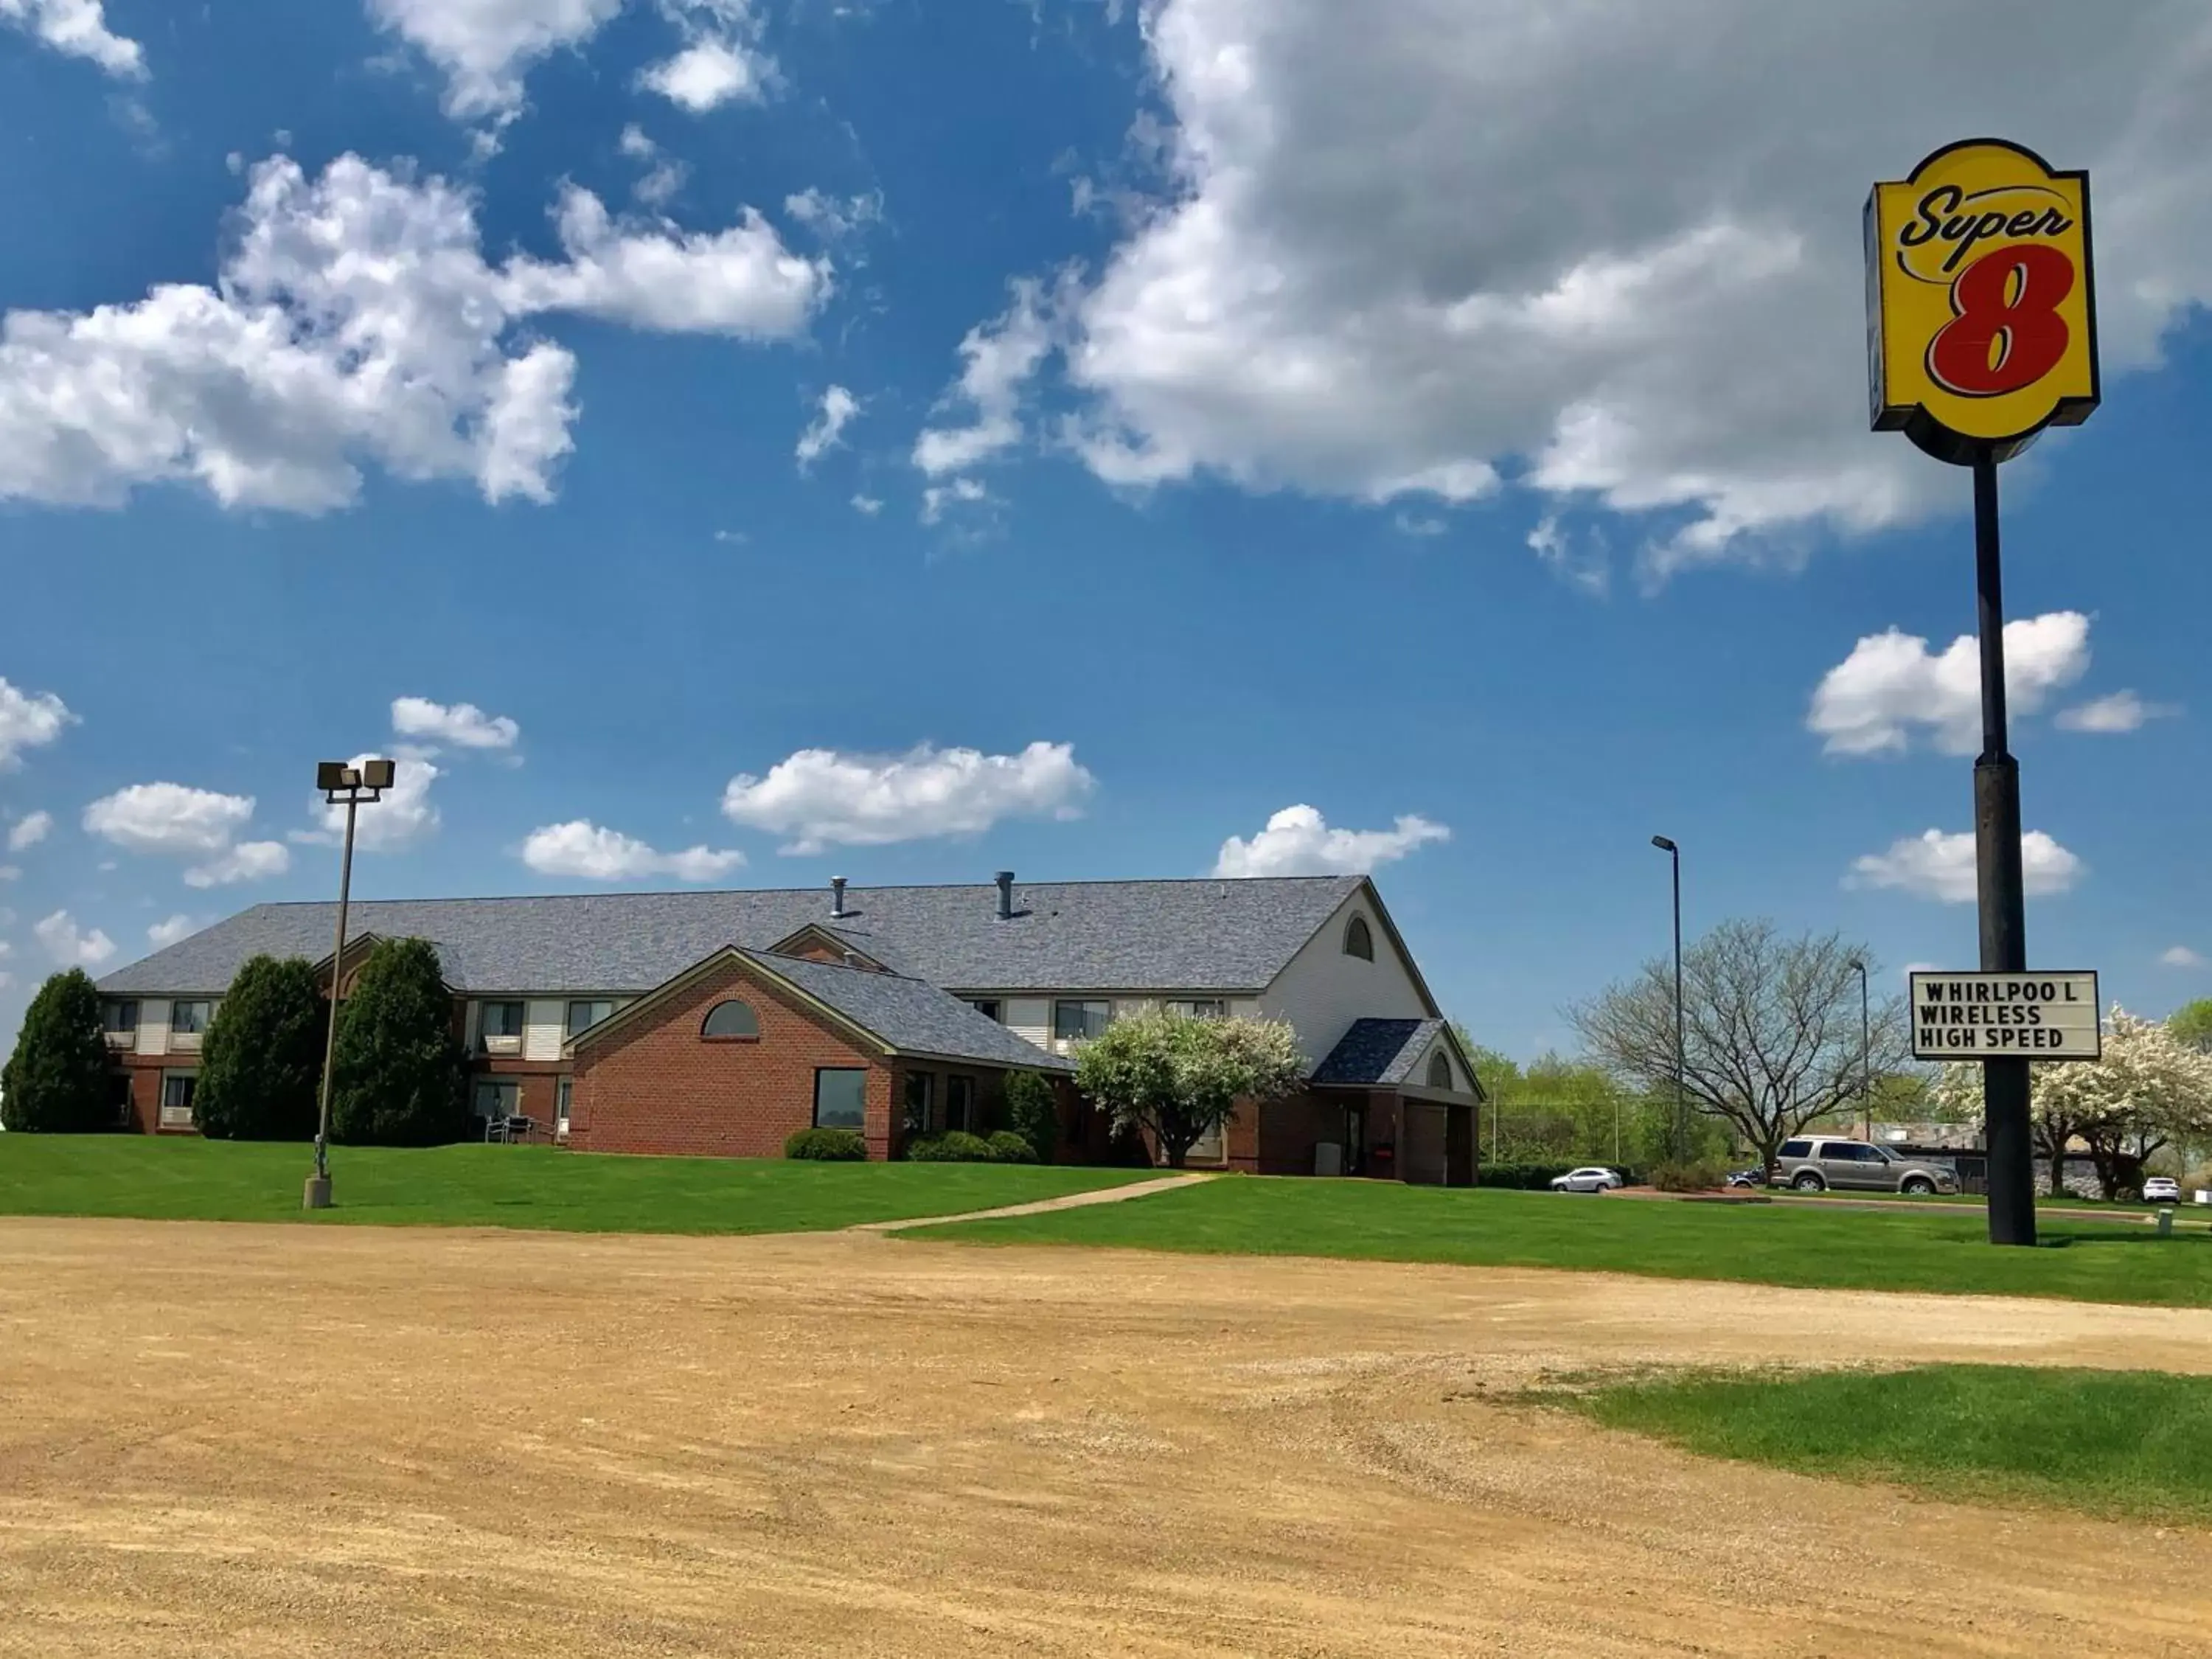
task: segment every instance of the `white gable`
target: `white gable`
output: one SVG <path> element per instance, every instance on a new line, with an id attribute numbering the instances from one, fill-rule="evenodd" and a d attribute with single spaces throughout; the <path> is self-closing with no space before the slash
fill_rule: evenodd
<path id="1" fill-rule="evenodd" d="M 1296 954 L 1260 997 L 1255 1011 L 1264 1017 L 1288 1020 L 1297 1030 L 1302 1050 L 1316 1063 L 1328 1055 L 1355 1020 L 1364 1018 L 1424 1018 L 1435 1012 L 1425 997 L 1407 959 L 1398 950 L 1369 889 L 1363 887 L 1350 896 Z M 1345 952 L 1347 933 L 1355 917 L 1365 923 L 1375 957 L 1370 961 Z"/>

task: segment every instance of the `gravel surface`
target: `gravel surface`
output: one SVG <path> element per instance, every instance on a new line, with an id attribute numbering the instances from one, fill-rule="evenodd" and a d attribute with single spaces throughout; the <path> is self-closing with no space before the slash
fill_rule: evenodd
<path id="1" fill-rule="evenodd" d="M 0 1656 L 1071 1656 L 2201 1655 L 2212 1620 L 2212 1533 L 1963 1506 L 1691 1457 L 1508 1398 L 1535 1378 L 1633 1365 L 1966 1359 L 2212 1370 L 2212 1312 L 1795 1290 L 1510 1270 L 967 1247 L 859 1234 L 720 1239 L 20 1220 L 0 1225 Z M 1838 1425 L 1840 1454 L 1880 1424 Z"/>

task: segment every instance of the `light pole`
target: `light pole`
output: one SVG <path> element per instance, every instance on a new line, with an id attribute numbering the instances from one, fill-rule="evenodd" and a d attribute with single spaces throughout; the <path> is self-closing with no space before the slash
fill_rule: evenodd
<path id="1" fill-rule="evenodd" d="M 1652 845 L 1668 854 L 1672 864 L 1675 1037 L 1674 1054 L 1674 1107 L 1673 1133 L 1674 1158 L 1679 1163 L 1686 1159 L 1686 1127 L 1684 1097 L 1686 1060 L 1682 972 L 1680 884 L 1679 846 L 1672 840 L 1662 836 L 1653 836 Z"/>
<path id="2" fill-rule="evenodd" d="M 394 786 L 396 766 L 391 759 L 368 759 L 356 766 L 342 762 L 319 763 L 317 770 L 317 787 L 325 793 L 327 804 L 345 805 L 340 895 L 337 910 L 325 1060 L 319 1091 L 319 1127 L 314 1145 L 314 1171 L 305 1182 L 303 1208 L 313 1210 L 331 1207 L 332 1189 L 326 1154 L 330 1133 L 332 1075 L 349 900 L 350 871 L 358 805 L 380 800 L 383 791 Z"/>
<path id="3" fill-rule="evenodd" d="M 1872 1139 L 1872 1106 L 1870 1066 L 1870 1030 L 1867 965 L 1863 958 L 1854 958 L 1849 965 L 1858 973 L 1862 988 L 1862 1042 L 1861 1087 L 1866 1138 L 1870 1143 Z"/>

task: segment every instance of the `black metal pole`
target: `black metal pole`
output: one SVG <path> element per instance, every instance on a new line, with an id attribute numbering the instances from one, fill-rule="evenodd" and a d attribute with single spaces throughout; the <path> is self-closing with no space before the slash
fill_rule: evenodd
<path id="1" fill-rule="evenodd" d="M 1870 1017 L 1867 966 L 1863 959 L 1852 963 L 1862 981 L 1862 1053 L 1861 1081 L 1863 1113 L 1867 1141 L 1872 1141 L 1872 1108 L 1870 1058 Z"/>
<path id="2" fill-rule="evenodd" d="M 1674 1142 L 1674 1154 L 1677 1164 L 1686 1160 L 1686 1121 L 1685 1104 L 1686 1052 L 1682 974 L 1680 878 L 1679 846 L 1669 846 L 1673 878 L 1673 914 L 1675 1027 Z"/>
<path id="3" fill-rule="evenodd" d="M 1984 741 L 1974 774 L 1981 967 L 1984 971 L 2021 973 L 2027 969 L 2018 762 L 2009 754 L 2002 629 L 2003 613 L 1996 456 L 1984 446 L 1973 458 L 1978 602 Z M 1983 1061 L 1989 1179 L 1988 1230 L 1992 1244 L 2034 1245 L 2036 1239 L 2028 1060 L 2008 1056 Z"/>

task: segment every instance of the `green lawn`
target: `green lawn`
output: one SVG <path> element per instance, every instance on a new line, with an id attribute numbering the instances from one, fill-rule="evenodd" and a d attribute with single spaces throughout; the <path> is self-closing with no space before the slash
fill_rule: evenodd
<path id="1" fill-rule="evenodd" d="M 854 1164 L 593 1156 L 539 1147 L 466 1146 L 422 1150 L 335 1147 L 331 1156 L 337 1206 L 308 1220 L 386 1224 L 489 1225 L 536 1230 L 714 1234 L 830 1230 L 866 1221 L 910 1218 L 1036 1200 L 1145 1177 L 1146 1171 L 953 1164 Z M 179 1138 L 0 1135 L 0 1214 L 255 1221 L 300 1221 L 301 1182 L 312 1167 L 312 1149 L 301 1145 L 234 1144 Z"/>
<path id="2" fill-rule="evenodd" d="M 1935 1365 L 1893 1372 L 1855 1371 L 1748 1376 L 1686 1376 L 1620 1383 L 1580 1394 L 1532 1395 L 1565 1405 L 1608 1426 L 1651 1435 L 1698 1455 L 1776 1465 L 1805 1474 L 1853 1480 L 1893 1482 L 1942 1497 L 1985 1502 L 2036 1501 L 2135 1520 L 2212 1522 L 2212 1378 L 2165 1374 L 1970 1365 Z"/>
<path id="3" fill-rule="evenodd" d="M 1850 1210 L 1824 1205 L 1692 1203 L 1483 1189 L 1444 1189 L 1359 1181 L 1229 1177 L 1124 1204 L 933 1230 L 930 1237 L 1000 1243 L 1071 1243 L 1208 1253 L 1310 1255 L 1411 1261 L 1543 1267 L 1814 1286 L 2005 1294 L 2189 1306 L 2212 1306 L 2212 1229 L 2191 1216 L 2164 1241 L 2148 1226 L 2047 1220 L 2035 1250 L 1990 1248 L 1982 1212 L 1936 1205 L 1917 1210 Z"/>

